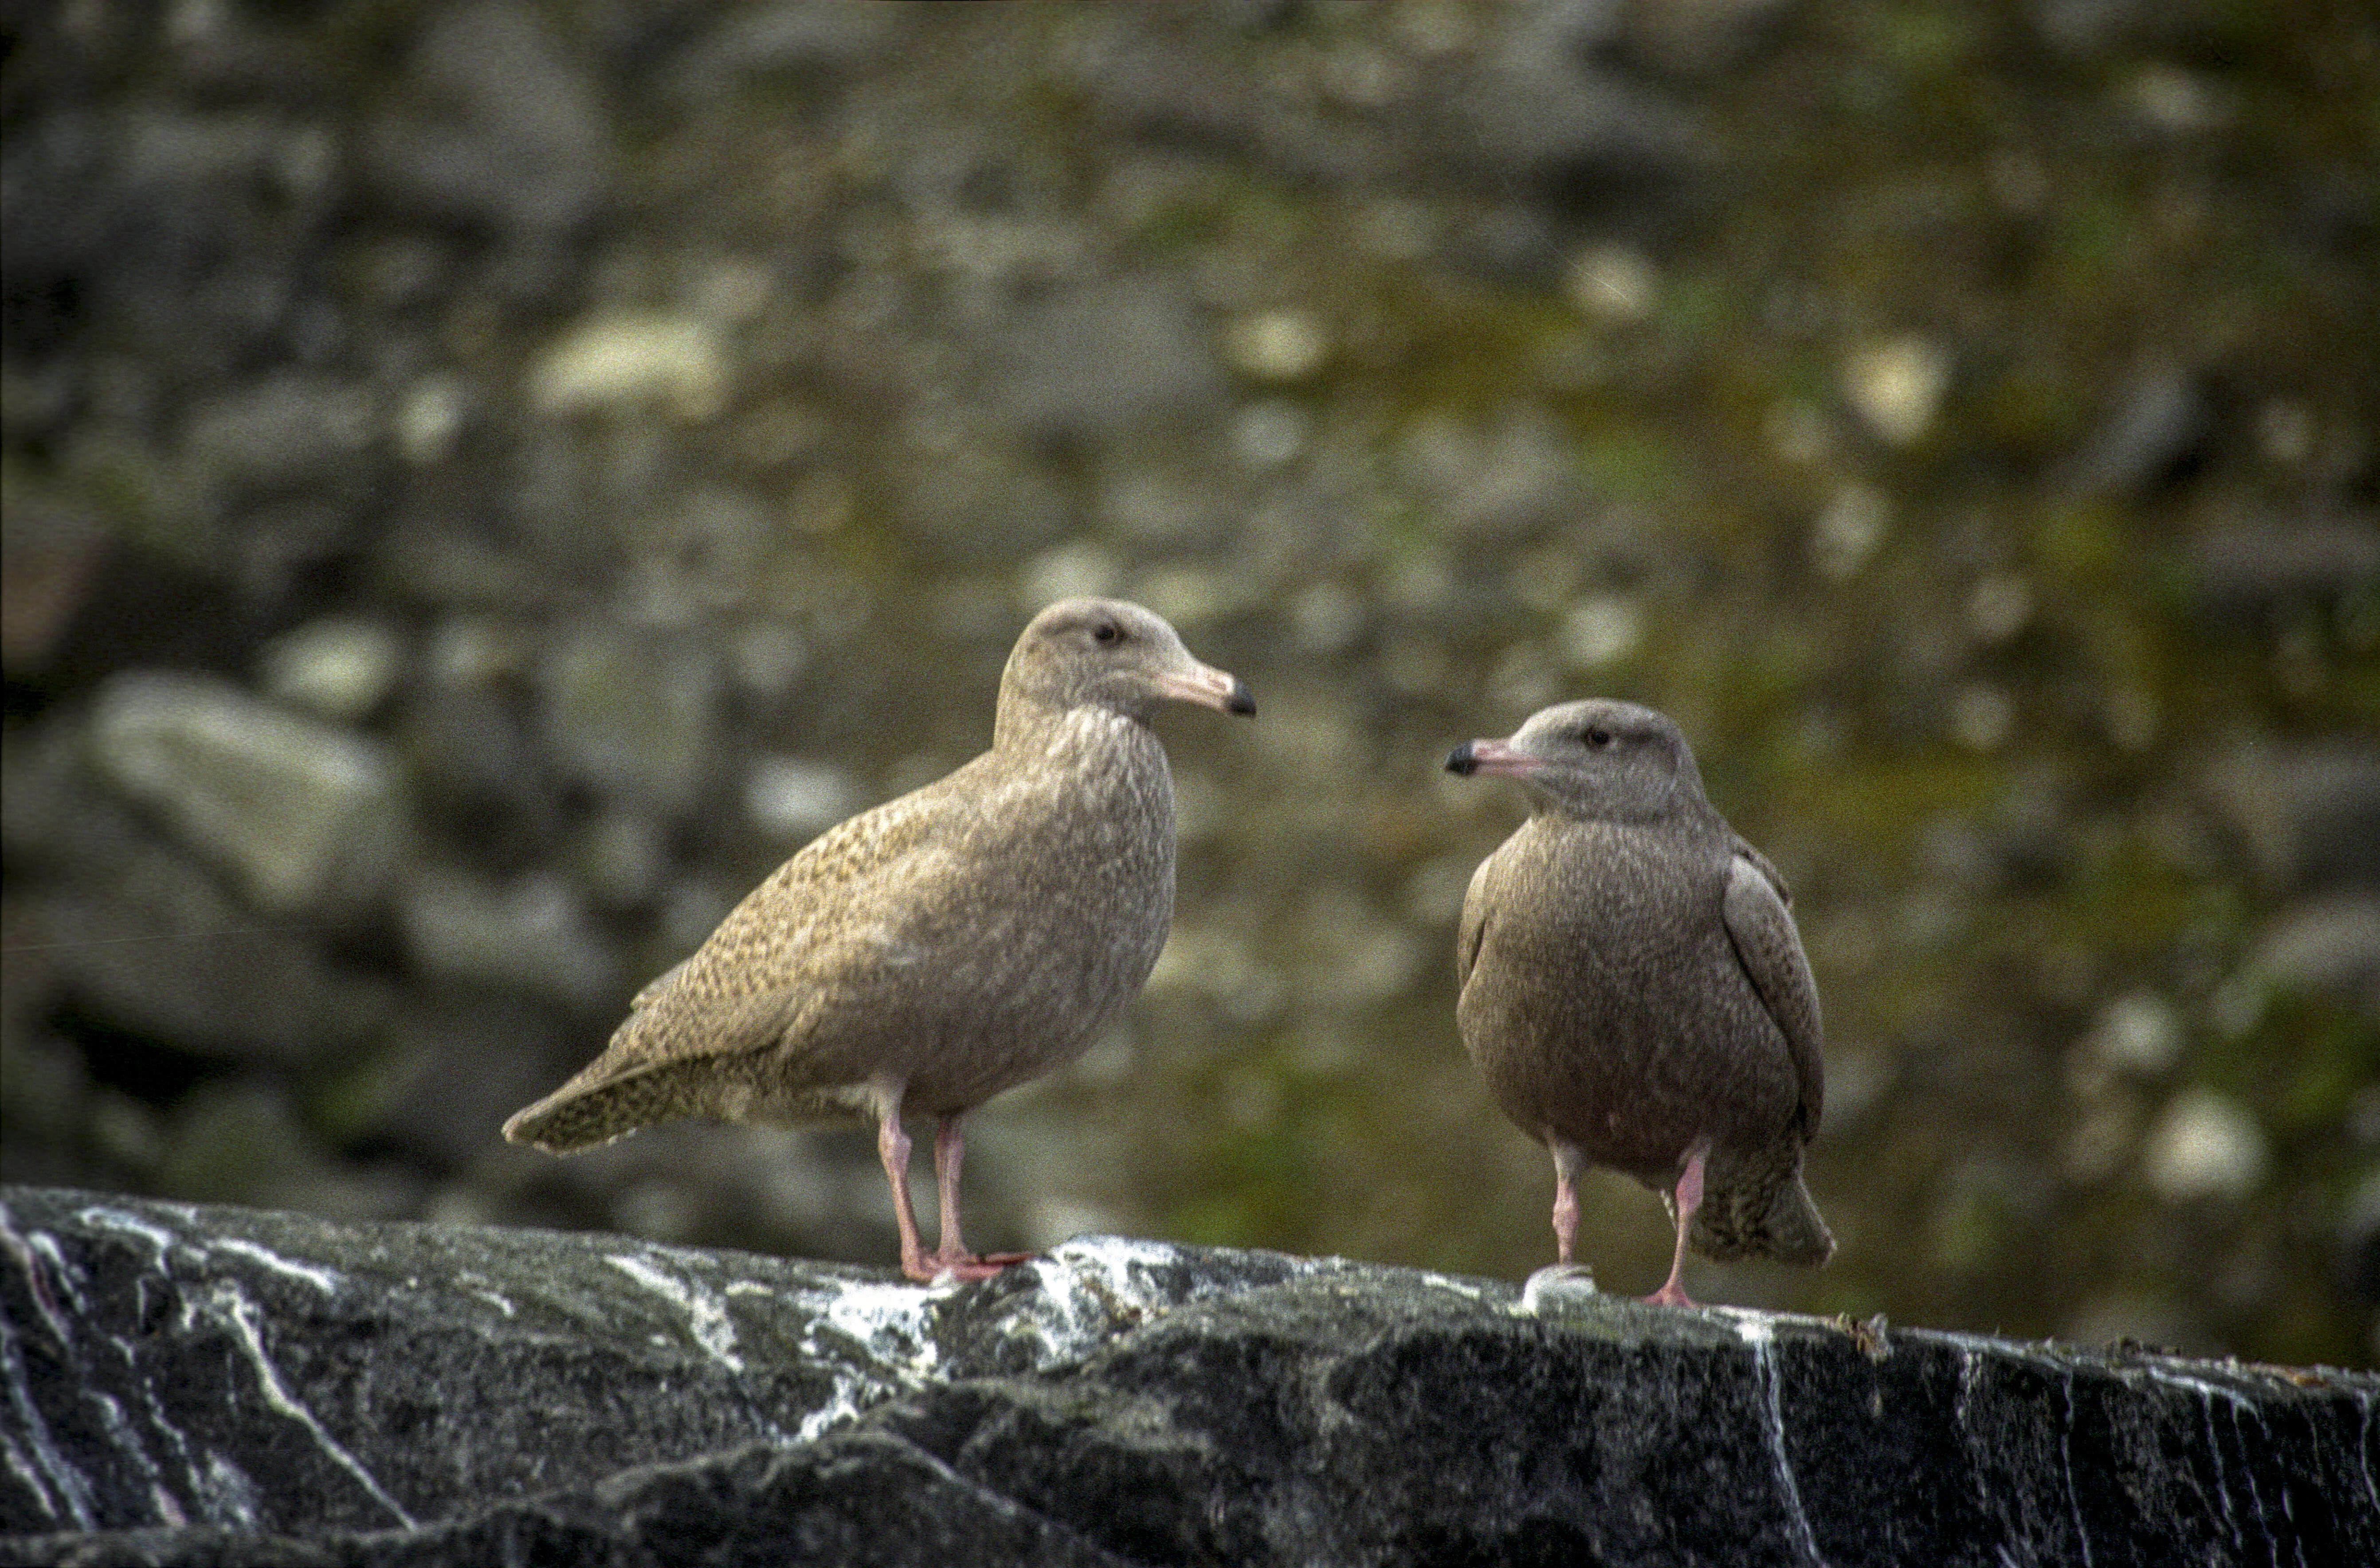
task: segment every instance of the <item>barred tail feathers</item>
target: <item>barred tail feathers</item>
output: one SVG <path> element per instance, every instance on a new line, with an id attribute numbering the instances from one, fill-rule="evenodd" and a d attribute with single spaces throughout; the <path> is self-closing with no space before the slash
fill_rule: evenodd
<path id="1" fill-rule="evenodd" d="M 1825 1263 L 1832 1255 L 1835 1242 L 1806 1188 L 1797 1156 L 1786 1169 L 1723 1169 L 1724 1153 L 1715 1153 L 1706 1178 L 1705 1197 L 1689 1231 L 1689 1245 L 1701 1255 L 1721 1262 L 1756 1255 L 1807 1267 Z"/>

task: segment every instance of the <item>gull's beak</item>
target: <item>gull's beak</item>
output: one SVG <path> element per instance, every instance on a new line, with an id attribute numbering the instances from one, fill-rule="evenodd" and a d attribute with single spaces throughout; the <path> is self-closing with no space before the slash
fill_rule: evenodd
<path id="1" fill-rule="evenodd" d="M 1506 741 L 1487 739 L 1467 742 L 1454 748 L 1446 760 L 1445 766 L 1450 771 L 1462 776 L 1483 774 L 1524 778 L 1542 769 L 1546 766 L 1542 759 L 1516 748 Z"/>
<path id="2" fill-rule="evenodd" d="M 1168 670 L 1156 676 L 1154 683 L 1161 696 L 1243 716 L 1254 716 L 1257 705 L 1244 681 L 1225 671 L 1194 662 L 1187 669 Z"/>

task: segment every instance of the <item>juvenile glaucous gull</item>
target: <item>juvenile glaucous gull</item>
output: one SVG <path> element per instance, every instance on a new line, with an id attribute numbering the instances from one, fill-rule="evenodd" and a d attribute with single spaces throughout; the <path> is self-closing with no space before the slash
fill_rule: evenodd
<path id="1" fill-rule="evenodd" d="M 1022 632 L 1002 676 L 991 749 L 937 781 L 848 819 L 808 844 L 745 899 L 692 956 L 642 989 L 601 1055 L 555 1092 L 510 1118 L 504 1136 L 559 1154 L 593 1146 L 660 1121 L 688 1115 L 776 1122 L 852 1114 L 874 1116 L 895 1208 L 904 1272 L 914 1279 L 984 1277 L 1018 1258 L 969 1252 L 958 1221 L 963 1115 L 997 1093 L 1075 1059 L 1139 992 L 1168 935 L 1174 890 L 1175 826 L 1169 764 L 1148 719 L 1166 700 L 1253 715 L 1245 683 L 1192 657 L 1166 621 L 1130 602 L 1078 597 L 1047 607 Z M 924 1250 L 910 1200 L 905 1111 L 939 1117 L 934 1148 L 941 1230 L 938 1250 Z"/>

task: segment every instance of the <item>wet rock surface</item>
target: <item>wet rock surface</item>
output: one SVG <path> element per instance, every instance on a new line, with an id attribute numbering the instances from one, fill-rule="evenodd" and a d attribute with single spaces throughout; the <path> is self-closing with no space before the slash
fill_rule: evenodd
<path id="1" fill-rule="evenodd" d="M 658 1246 L 624 1237 L 459 1226 L 332 1224 L 288 1214 L 12 1187 L 0 1193 L 0 1318 L 9 1381 L 0 1561 L 17 1562 L 829 1562 L 847 1563 L 1861 1562 L 2228 1563 L 2368 1561 L 2380 1546 L 2373 1457 L 2380 1385 L 2371 1375 L 2110 1352 L 1722 1309 L 1673 1311 L 1597 1296 L 1346 1262 L 1090 1236 L 974 1287 L 917 1288 L 869 1271 Z"/>

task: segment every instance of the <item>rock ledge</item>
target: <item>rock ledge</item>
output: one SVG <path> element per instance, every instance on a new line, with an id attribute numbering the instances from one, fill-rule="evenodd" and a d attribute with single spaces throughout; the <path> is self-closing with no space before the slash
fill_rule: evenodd
<path id="1" fill-rule="evenodd" d="M 1530 1298 L 1508 1285 L 1333 1260 L 1087 1237 L 981 1285 L 921 1289 L 859 1269 L 668 1248 L 612 1236 L 420 1224 L 336 1224 L 287 1214 L 0 1188 L 0 1343 L 9 1390 L 0 1422 L 0 1562 L 251 1564 L 822 1562 L 844 1564 L 1870 1563 L 2267 1563 L 2380 1562 L 2380 1377 L 2105 1352 L 1720 1309 L 1680 1313 L 1589 1295 Z"/>

